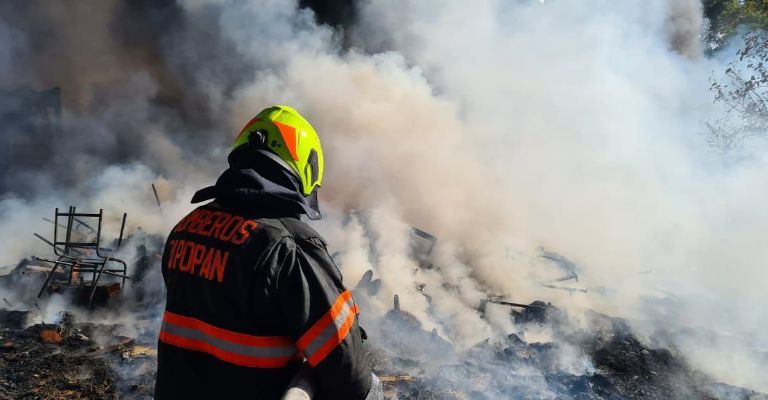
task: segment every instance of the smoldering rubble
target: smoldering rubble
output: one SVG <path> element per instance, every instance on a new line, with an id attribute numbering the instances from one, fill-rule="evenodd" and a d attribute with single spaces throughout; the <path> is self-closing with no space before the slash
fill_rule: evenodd
<path id="1" fill-rule="evenodd" d="M 590 330 L 573 329 L 563 313 L 551 304 L 547 304 L 545 313 L 532 317 L 525 312 L 513 314 L 519 330 L 506 336 L 487 339 L 465 350 L 457 352 L 436 336 L 417 335 L 417 326 L 409 326 L 407 312 L 389 313 L 384 323 L 387 334 L 382 341 L 387 346 L 371 349 L 375 368 L 383 377 L 390 398 L 409 399 L 688 399 L 765 399 L 767 395 L 724 384 L 691 368 L 684 360 L 684 356 L 674 348 L 656 347 L 637 338 L 624 320 L 592 312 L 586 316 Z M 552 336 L 546 341 L 523 340 L 528 329 L 550 331 Z"/>
<path id="2" fill-rule="evenodd" d="M 8 321 L 19 316 L 10 317 L 12 311 L 0 311 L 0 317 L 7 323 L 3 324 L 0 365 L 3 371 L 0 377 L 0 397 L 6 399 L 67 399 L 152 398 L 156 363 L 156 351 L 152 341 L 138 342 L 133 338 L 117 334 L 122 327 L 115 325 L 73 322 L 68 314 L 62 317 L 62 322 L 55 324 L 35 324 L 23 329 Z"/>
<path id="3" fill-rule="evenodd" d="M 396 304 L 382 319 L 373 322 L 377 335 L 367 343 L 368 362 L 384 383 L 386 399 L 640 399 L 767 399 L 768 395 L 725 384 L 690 367 L 675 348 L 656 347 L 637 338 L 624 320 L 592 312 L 587 315 L 589 329 L 574 329 L 564 313 L 551 304 L 538 302 L 509 315 L 516 323 L 517 331 L 501 337 L 488 338 L 464 350 L 458 349 L 436 333 L 424 330 L 416 318 Z M 101 398 L 152 399 L 156 358 L 156 330 L 148 329 L 136 338 L 123 335 L 136 328 L 118 324 L 78 322 L 73 314 L 61 311 L 52 321 L 35 323 L 37 313 L 3 309 L 0 315 L 0 399 L 84 399 Z M 122 313 L 131 313 L 146 324 L 156 315 L 137 308 L 122 307 Z M 551 332 L 548 341 L 523 340 L 529 330 Z M 358 286 L 358 297 L 364 299 L 367 288 Z"/>
<path id="4" fill-rule="evenodd" d="M 506 334 L 493 336 L 467 347 L 458 346 L 439 334 L 437 327 L 427 331 L 417 317 L 402 307 L 399 295 L 395 295 L 390 309 L 382 316 L 367 312 L 381 289 L 381 280 L 369 269 L 352 290 L 363 312 L 361 322 L 372 334 L 366 343 L 367 361 L 383 382 L 387 399 L 727 399 L 768 399 L 768 395 L 723 383 L 689 365 L 683 353 L 662 339 L 673 332 L 661 331 L 641 340 L 626 321 L 589 310 L 578 318 L 548 302 L 516 303 L 499 294 L 482 300 L 475 311 L 480 319 L 495 317 L 507 320 L 515 328 Z M 100 284 L 72 283 L 72 274 L 55 272 L 56 262 L 37 257 L 25 260 L 0 278 L 1 288 L 5 305 L 0 311 L 0 399 L 86 399 L 97 398 L 152 399 L 157 359 L 156 342 L 162 294 L 159 273 L 163 238 L 135 231 L 127 236 L 127 246 L 135 248 L 130 260 L 132 280 L 120 284 L 121 275 L 106 276 Z M 553 251 L 543 250 L 540 257 L 552 262 L 552 268 L 563 276 L 556 281 L 568 286 L 545 285 L 552 290 L 567 287 L 572 297 L 589 291 L 580 288 L 576 264 Z M 431 256 L 438 238 L 422 230 L 412 228 L 412 258 L 420 261 L 419 269 L 440 269 Z M 68 238 L 83 222 L 71 218 L 65 225 Z M 81 236 L 73 242 L 62 241 L 61 246 L 71 251 L 84 243 Z M 94 303 L 91 288 L 115 286 L 116 290 L 100 292 Z M 439 301 L 424 284 L 420 290 L 430 303 Z M 81 267 L 75 262 L 60 267 L 70 273 Z M 62 280 L 69 290 L 50 284 Z M 75 261 L 82 254 L 67 257 Z M 63 215 L 73 216 L 73 208 Z M 61 243 L 54 239 L 53 248 Z"/>

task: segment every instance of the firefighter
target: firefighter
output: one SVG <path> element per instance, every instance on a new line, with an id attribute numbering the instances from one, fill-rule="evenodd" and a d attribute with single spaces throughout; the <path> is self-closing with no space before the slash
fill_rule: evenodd
<path id="1" fill-rule="evenodd" d="M 228 157 L 229 167 L 218 179 L 215 185 L 198 191 L 193 197 L 192 203 L 210 201 L 191 212 L 174 227 L 167 240 L 162 262 L 162 271 L 167 292 L 167 299 L 158 345 L 158 368 L 155 392 L 156 399 L 280 399 L 300 368 L 309 369 L 315 388 L 315 399 L 365 399 L 376 379 L 364 361 L 363 332 L 357 322 L 358 308 L 327 251 L 324 239 L 299 218 L 321 219 L 316 193 L 323 180 L 323 153 L 318 136 L 312 126 L 294 109 L 281 105 L 264 109 L 241 130 Z"/>

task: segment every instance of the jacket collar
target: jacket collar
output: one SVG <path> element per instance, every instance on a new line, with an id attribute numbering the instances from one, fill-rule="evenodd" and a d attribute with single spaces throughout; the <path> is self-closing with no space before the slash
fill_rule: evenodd
<path id="1" fill-rule="evenodd" d="M 303 196 L 300 191 L 300 185 L 292 173 L 277 165 L 271 160 L 259 160 L 249 167 L 236 162 L 230 156 L 230 167 L 221 174 L 215 185 L 204 188 L 196 192 L 192 199 L 192 203 L 197 203 L 208 200 L 215 199 L 225 205 L 248 212 L 267 214 L 277 217 L 297 216 L 305 213 L 311 220 L 317 220 L 322 218 L 319 208 L 316 192 L 309 196 Z"/>

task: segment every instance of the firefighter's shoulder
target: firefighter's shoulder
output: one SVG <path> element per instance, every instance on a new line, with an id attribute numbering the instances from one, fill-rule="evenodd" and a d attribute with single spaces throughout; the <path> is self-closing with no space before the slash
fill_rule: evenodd
<path id="1" fill-rule="evenodd" d="M 293 238 L 293 235 L 279 219 L 267 218 L 259 218 L 255 220 L 258 224 L 259 228 L 254 234 L 254 238 L 265 243 L 274 243 L 282 240 L 286 238 Z"/>
<path id="2" fill-rule="evenodd" d="M 329 252 L 326 243 L 319 233 L 307 224 L 297 218 L 281 218 L 280 220 L 292 234 L 292 237 L 295 241 L 297 251 L 301 252 L 307 262 L 302 266 L 308 270 L 306 272 L 323 276 L 329 280 L 338 291 L 344 291 L 343 279 L 340 271 Z"/>
<path id="3" fill-rule="evenodd" d="M 319 233 L 307 224 L 298 218 L 280 218 L 279 221 L 297 242 L 307 241 L 325 248 L 326 247 L 326 243 Z"/>

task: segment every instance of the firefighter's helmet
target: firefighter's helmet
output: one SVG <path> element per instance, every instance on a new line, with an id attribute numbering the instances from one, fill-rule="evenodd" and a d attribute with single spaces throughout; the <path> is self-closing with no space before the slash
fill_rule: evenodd
<path id="1" fill-rule="evenodd" d="M 321 186 L 323 175 L 323 152 L 319 138 L 312 125 L 293 108 L 283 105 L 277 105 L 265 109 L 260 112 L 244 126 L 238 135 L 233 145 L 232 151 L 246 145 L 255 147 L 280 163 L 298 176 L 301 182 L 303 195 L 308 196 L 312 194 L 316 188 Z"/>

